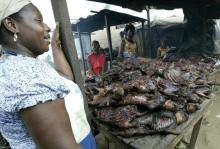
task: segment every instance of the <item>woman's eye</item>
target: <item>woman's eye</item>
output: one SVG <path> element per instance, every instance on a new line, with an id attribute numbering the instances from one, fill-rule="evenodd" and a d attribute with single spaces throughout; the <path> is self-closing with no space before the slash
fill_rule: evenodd
<path id="1" fill-rule="evenodd" d="M 38 19 L 36 19 L 36 21 L 42 23 L 42 20 Z"/>

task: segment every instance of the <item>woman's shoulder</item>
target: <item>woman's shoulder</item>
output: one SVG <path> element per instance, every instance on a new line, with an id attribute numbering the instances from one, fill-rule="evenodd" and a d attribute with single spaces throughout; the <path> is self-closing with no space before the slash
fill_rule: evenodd
<path id="1" fill-rule="evenodd" d="M 93 56 L 95 54 L 92 50 L 88 55 L 88 58 Z"/>
<path id="2" fill-rule="evenodd" d="M 55 100 L 55 99 L 64 97 L 69 91 L 68 87 L 66 85 L 61 78 L 61 77 L 50 65 L 43 61 L 33 58 L 27 57 L 11 56 L 9 57 L 4 57 L 4 61 L 0 63 L 0 93 L 3 97 L 2 96 L 0 103 L 5 103 L 6 100 L 9 106 L 4 108 L 4 104 L 0 104 L 0 108 L 6 109 L 4 111 L 14 112 L 27 107 L 33 106 L 39 103 L 43 103 L 50 100 Z"/>
<path id="3" fill-rule="evenodd" d="M 53 69 L 49 64 L 42 60 L 37 59 L 35 58 L 19 56 L 6 56 L 3 61 L 2 66 L 3 67 L 11 72 L 13 71 L 20 72 L 25 72 L 36 73 L 40 72 L 42 73 L 47 72 Z"/>
<path id="4" fill-rule="evenodd" d="M 38 81 L 47 80 L 56 80 L 60 77 L 59 75 L 54 68 L 47 63 L 41 60 L 29 57 L 15 56 L 10 56 L 8 57 L 4 57 L 3 60 L 0 64 L 1 67 L 0 72 L 0 80 L 6 80 L 14 82 L 14 80 L 22 82 L 29 82 L 32 80 Z"/>

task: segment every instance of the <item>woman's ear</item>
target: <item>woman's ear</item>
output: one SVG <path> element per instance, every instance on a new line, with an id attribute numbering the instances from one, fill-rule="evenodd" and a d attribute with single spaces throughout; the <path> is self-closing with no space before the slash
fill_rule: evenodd
<path id="1" fill-rule="evenodd" d="M 3 20 L 3 24 L 8 31 L 14 34 L 14 33 L 18 33 L 19 32 L 17 22 L 13 19 L 10 17 L 8 17 Z"/>

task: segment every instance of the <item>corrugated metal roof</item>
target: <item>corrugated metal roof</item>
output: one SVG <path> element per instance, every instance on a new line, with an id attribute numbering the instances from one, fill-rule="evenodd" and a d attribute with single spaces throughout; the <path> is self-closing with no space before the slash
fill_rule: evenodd
<path id="1" fill-rule="evenodd" d="M 132 22 L 141 22 L 146 21 L 145 19 L 138 17 L 130 15 L 123 13 L 117 12 L 110 10 L 105 9 L 103 10 L 102 10 L 96 14 L 88 17 L 84 19 L 80 19 L 80 20 L 78 23 L 74 24 L 72 24 L 72 29 L 73 31 L 77 31 L 77 25 L 79 28 L 80 32 L 93 32 L 104 28 L 105 26 L 105 15 L 109 16 L 108 17 L 108 20 L 109 26 L 113 26 L 117 25 L 124 24 Z"/>
<path id="2" fill-rule="evenodd" d="M 121 7 L 132 9 L 137 11 L 141 11 L 146 8 L 144 7 L 146 6 L 153 6 L 159 9 L 168 9 L 183 8 L 187 7 L 206 8 L 207 12 L 207 17 L 210 18 L 220 18 L 220 0 L 88 0 L 91 1 L 100 2 L 114 5 L 123 6 Z"/>
<path id="3" fill-rule="evenodd" d="M 188 7 L 195 7 L 212 6 L 216 6 L 217 4 L 220 5 L 220 4 L 219 0 L 88 0 L 91 1 L 100 2 L 110 4 L 121 6 L 123 7 L 132 9 L 138 11 L 142 11 L 146 5 L 149 6 L 154 6 L 159 8 L 170 9 Z"/>

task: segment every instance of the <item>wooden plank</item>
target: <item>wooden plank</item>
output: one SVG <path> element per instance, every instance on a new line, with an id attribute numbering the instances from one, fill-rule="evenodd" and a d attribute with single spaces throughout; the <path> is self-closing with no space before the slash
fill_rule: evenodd
<path id="1" fill-rule="evenodd" d="M 178 135 L 169 134 L 167 135 L 149 135 L 142 137 L 134 137 L 128 138 L 118 137 L 111 135 L 110 134 L 106 126 L 98 123 L 97 123 L 99 127 L 98 126 L 99 131 L 100 129 L 104 135 L 108 135 L 109 140 L 113 140 L 120 143 L 122 145 L 127 145 L 130 147 L 137 149 L 166 149 L 170 149 L 175 147 L 177 143 L 181 140 L 185 133 L 187 133 L 189 129 L 193 127 L 202 117 L 205 114 L 212 102 L 212 100 L 205 100 L 201 105 L 201 109 L 194 113 L 190 115 L 188 121 L 184 123 L 177 127 L 174 131 L 179 132 L 181 133 Z M 102 130 L 105 129 L 105 131 Z"/>
<path id="2" fill-rule="evenodd" d="M 84 93 L 84 89 L 83 84 L 84 83 L 81 72 L 80 67 L 79 61 L 77 56 L 77 52 L 75 47 L 74 38 L 72 33 L 70 20 L 67 5 L 66 0 L 51 0 L 51 2 L 55 19 L 55 21 L 60 23 L 61 39 L 62 47 L 64 51 L 64 53 L 72 69 L 75 79 L 75 81 L 79 86 L 83 94 L 84 100 L 84 106 L 87 116 L 87 117 L 90 122 L 90 113 L 88 109 L 88 105 L 86 97 Z"/>

